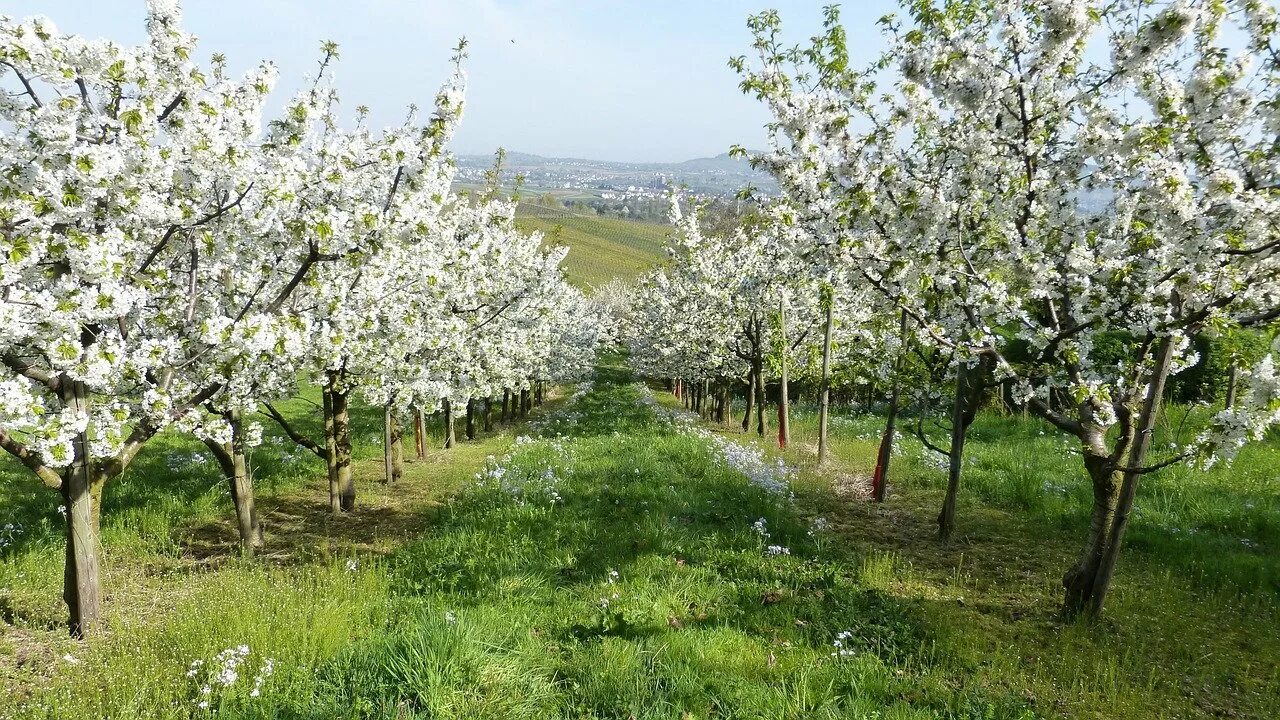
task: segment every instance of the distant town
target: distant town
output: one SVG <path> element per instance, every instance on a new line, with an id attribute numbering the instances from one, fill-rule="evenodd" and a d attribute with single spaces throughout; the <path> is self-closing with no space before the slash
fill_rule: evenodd
<path id="1" fill-rule="evenodd" d="M 572 158 L 551 158 L 516 152 L 507 153 L 502 170 L 503 187 L 512 187 L 517 177 L 523 177 L 523 195 L 565 207 L 591 208 L 602 214 L 653 220 L 655 208 L 664 207 L 668 192 L 673 188 L 681 188 L 689 197 L 708 200 L 731 198 L 748 186 L 763 195 L 776 195 L 776 186 L 771 177 L 750 167 L 747 161 L 726 154 L 674 163 L 636 163 L 601 161 Z M 493 155 L 462 155 L 457 158 L 458 170 L 455 182 L 461 188 L 478 187 L 485 184 L 494 164 Z"/>

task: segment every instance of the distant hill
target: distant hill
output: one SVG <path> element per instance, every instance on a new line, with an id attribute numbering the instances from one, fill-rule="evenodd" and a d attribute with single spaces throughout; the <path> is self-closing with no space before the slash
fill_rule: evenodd
<path id="1" fill-rule="evenodd" d="M 728 153 L 724 153 L 717 156 L 687 160 L 677 164 L 676 167 L 686 170 L 698 170 L 723 171 L 730 172 L 735 171 L 753 173 L 747 160 L 742 158 L 733 157 Z"/>
<path id="2" fill-rule="evenodd" d="M 692 192 L 709 195 L 730 196 L 749 185 L 771 195 L 777 188 L 771 177 L 750 167 L 746 160 L 732 157 L 727 153 L 715 156 L 670 163 L 605 161 L 565 157 L 549 157 L 516 151 L 507 152 L 504 176 L 524 175 L 529 188 L 536 190 L 570 189 L 600 192 L 623 192 L 636 189 L 659 190 L 673 185 L 686 187 Z M 460 155 L 458 159 L 461 183 L 476 183 L 493 164 L 493 155 Z"/>

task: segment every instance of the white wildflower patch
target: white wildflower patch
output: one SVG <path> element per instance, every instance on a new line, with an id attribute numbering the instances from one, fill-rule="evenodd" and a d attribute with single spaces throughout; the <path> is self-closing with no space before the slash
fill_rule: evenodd
<path id="1" fill-rule="evenodd" d="M 695 413 L 663 406 L 656 400 L 648 386 L 637 384 L 641 403 L 652 410 L 659 418 L 669 421 L 679 432 L 695 436 L 706 441 L 714 451 L 718 462 L 743 475 L 754 485 L 773 495 L 793 499 L 789 482 L 796 472 L 780 458 L 769 459 L 759 447 L 739 443 L 712 432 L 698 425 L 699 418 Z"/>
<path id="2" fill-rule="evenodd" d="M 259 660 L 255 659 L 248 645 L 242 644 L 220 651 L 210 659 L 197 658 L 190 663 L 185 674 L 192 688 L 192 703 L 201 710 L 207 710 L 218 705 L 222 699 L 235 696 L 257 698 L 262 695 L 268 680 L 276 670 L 276 661 L 268 656 Z"/>
<path id="3" fill-rule="evenodd" d="M 852 646 L 853 633 L 849 631 L 840 631 L 836 636 L 832 643 L 833 650 L 830 655 L 833 657 L 849 657 L 858 653 Z"/>

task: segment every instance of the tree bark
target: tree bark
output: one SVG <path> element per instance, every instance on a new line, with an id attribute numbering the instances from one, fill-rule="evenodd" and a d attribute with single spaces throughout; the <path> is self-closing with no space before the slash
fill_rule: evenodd
<path id="1" fill-rule="evenodd" d="M 1156 421 L 1173 358 L 1173 339 L 1165 336 L 1160 342 L 1151 379 L 1148 386 L 1133 443 L 1129 449 L 1128 459 L 1113 519 L 1109 529 L 1107 542 L 1097 569 L 1089 605 L 1089 614 L 1095 617 L 1101 615 L 1108 594 L 1142 472 L 1154 433 Z"/>
<path id="2" fill-rule="evenodd" d="M 511 399 L 511 392 L 509 388 L 504 388 L 501 409 L 500 421 L 505 424 L 509 419 Z"/>
<path id="3" fill-rule="evenodd" d="M 830 399 L 830 364 L 832 349 L 833 311 L 833 300 L 828 296 L 825 303 L 824 331 L 819 396 L 819 416 L 818 465 L 822 466 L 826 462 L 828 450 L 828 430 Z"/>
<path id="4" fill-rule="evenodd" d="M 755 402 L 756 380 L 754 366 L 748 371 L 747 386 L 747 391 L 745 399 L 745 410 L 741 425 L 744 433 L 749 431 Z"/>
<path id="5" fill-rule="evenodd" d="M 456 442 L 456 438 L 454 426 L 454 420 L 452 408 L 450 400 L 444 399 L 442 405 L 444 441 L 444 448 L 448 449 L 453 447 Z"/>
<path id="6" fill-rule="evenodd" d="M 73 638 L 87 638 L 98 634 L 101 624 L 101 584 L 99 551 L 100 539 L 100 502 L 103 479 L 95 473 L 92 466 L 88 433 L 83 431 L 73 439 L 73 460 L 63 473 L 61 487 L 66 516 L 66 538 L 63 597 L 68 609 L 68 629 Z M 61 377 L 60 390 L 65 407 L 85 415 L 89 413 L 89 393 L 83 382 L 73 380 L 65 374 Z"/>
<path id="7" fill-rule="evenodd" d="M 492 396 L 486 396 L 483 401 L 483 430 L 486 432 L 492 432 L 494 427 L 493 422 L 493 416 L 492 409 L 493 401 Z"/>
<path id="8" fill-rule="evenodd" d="M 526 417 L 529 410 L 531 409 L 530 405 L 529 390 L 526 388 L 522 388 L 519 394 L 520 412 L 520 416 L 522 419 Z"/>

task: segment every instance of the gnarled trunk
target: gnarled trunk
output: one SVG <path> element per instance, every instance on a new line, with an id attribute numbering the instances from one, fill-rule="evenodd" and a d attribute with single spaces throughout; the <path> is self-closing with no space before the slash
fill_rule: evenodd
<path id="1" fill-rule="evenodd" d="M 1098 570 L 1103 556 L 1109 531 L 1114 515 L 1117 492 L 1115 468 L 1102 446 L 1103 441 L 1100 429 L 1092 441 L 1085 444 L 1084 462 L 1093 487 L 1093 502 L 1089 532 L 1084 549 L 1078 561 L 1064 576 L 1062 582 L 1065 590 L 1064 609 L 1067 614 L 1079 614 L 1088 608 L 1093 592 Z"/>
<path id="2" fill-rule="evenodd" d="M 1102 613 L 1109 590 L 1128 521 L 1154 433 L 1157 417 L 1173 357 L 1173 338 L 1165 337 L 1160 341 L 1151 378 L 1139 417 L 1133 442 L 1129 449 L 1127 464 L 1105 548 L 1097 568 L 1088 610 L 1095 617 Z"/>
<path id="3" fill-rule="evenodd" d="M 743 433 L 749 431 L 751 422 L 752 415 L 755 404 L 755 384 L 756 380 L 754 366 L 748 373 L 744 415 L 741 424 Z"/>

